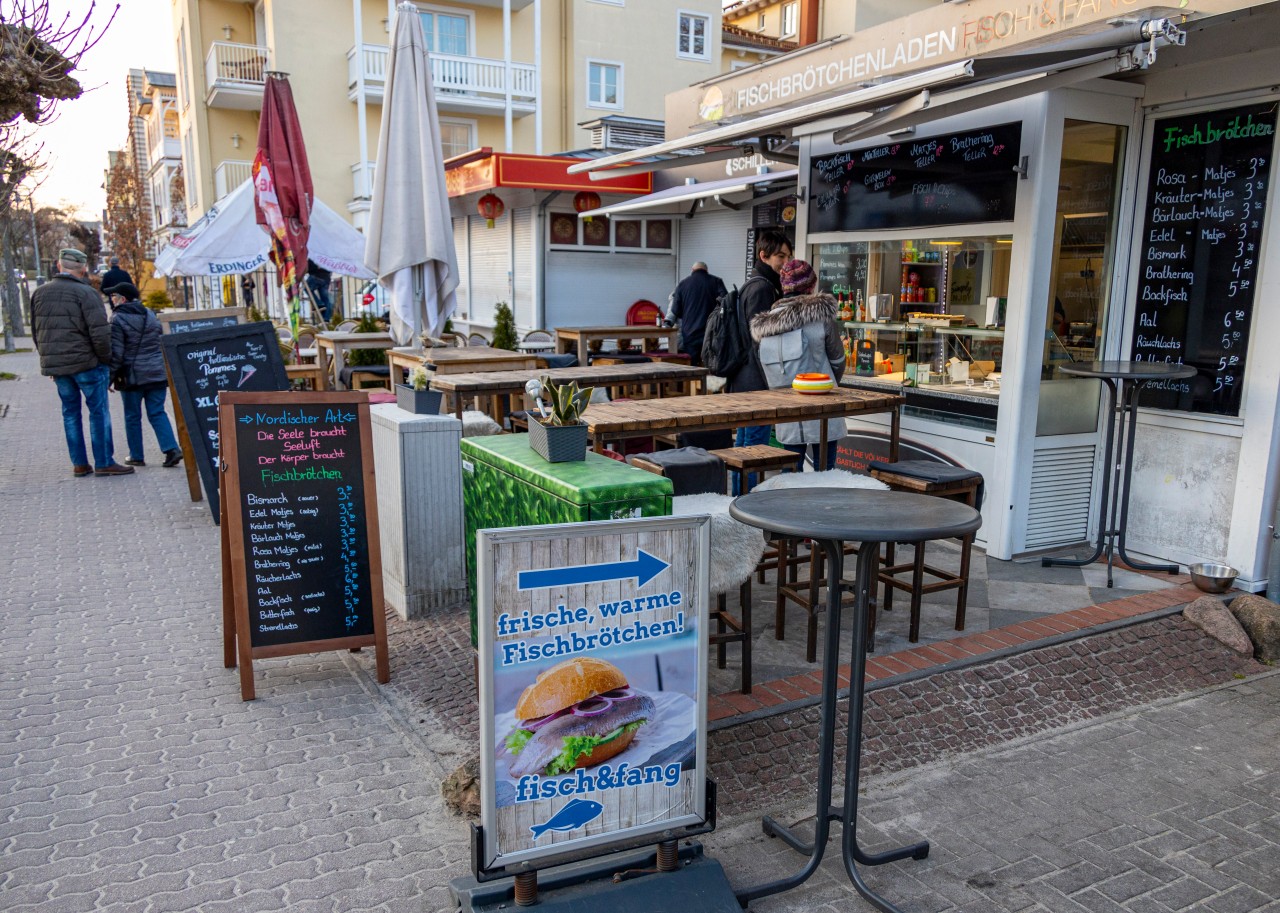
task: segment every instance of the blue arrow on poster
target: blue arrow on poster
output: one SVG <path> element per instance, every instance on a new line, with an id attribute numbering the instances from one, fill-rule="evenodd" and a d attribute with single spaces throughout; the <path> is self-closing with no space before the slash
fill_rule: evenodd
<path id="1" fill-rule="evenodd" d="M 561 586 L 587 584 L 636 577 L 638 586 L 642 586 L 668 568 L 669 564 L 641 549 L 637 549 L 637 558 L 632 561 L 626 561 L 522 571 L 518 575 L 518 590 L 525 590 Z"/>

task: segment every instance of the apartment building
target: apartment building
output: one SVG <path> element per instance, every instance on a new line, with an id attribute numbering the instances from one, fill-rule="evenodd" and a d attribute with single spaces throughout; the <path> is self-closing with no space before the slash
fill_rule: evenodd
<path id="1" fill-rule="evenodd" d="M 182 171 L 179 116 L 177 107 L 175 74 L 149 70 L 131 70 L 129 77 L 131 117 L 131 154 L 138 166 L 140 179 L 146 191 L 152 230 L 152 253 L 164 246 L 175 232 L 186 226 L 186 209 L 179 196 L 175 204 L 175 190 L 179 189 Z"/>
<path id="2" fill-rule="evenodd" d="M 661 122 L 666 93 L 719 74 L 724 64 L 719 0 L 473 0 L 416 4 L 430 50 L 446 156 L 486 146 L 497 151 L 548 154 L 591 147 L 591 122 L 613 116 Z M 266 72 L 288 72 L 307 145 L 317 195 L 362 228 L 370 206 L 369 197 L 389 54 L 388 43 L 395 6 L 381 0 L 172 0 L 173 26 L 178 58 L 177 89 L 181 155 L 185 165 L 185 207 L 191 220 L 249 176 Z M 762 55 L 777 49 L 755 47 Z"/>
<path id="3" fill-rule="evenodd" d="M 943 5 L 939 0 L 737 0 L 726 5 L 722 13 L 726 28 L 804 45 L 842 35 L 851 35 L 913 13 Z"/>

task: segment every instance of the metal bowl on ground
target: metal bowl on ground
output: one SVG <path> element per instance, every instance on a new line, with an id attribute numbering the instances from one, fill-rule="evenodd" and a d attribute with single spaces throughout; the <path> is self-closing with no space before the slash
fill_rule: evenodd
<path id="1" fill-rule="evenodd" d="M 1223 593 L 1230 589 L 1238 574 L 1236 569 L 1226 565 L 1209 563 L 1192 564 L 1189 569 L 1192 580 L 1196 587 L 1205 593 L 1218 594 Z"/>

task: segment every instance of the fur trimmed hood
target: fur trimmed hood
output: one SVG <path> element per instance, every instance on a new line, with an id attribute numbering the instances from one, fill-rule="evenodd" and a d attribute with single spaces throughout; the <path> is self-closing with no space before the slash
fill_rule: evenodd
<path id="1" fill-rule="evenodd" d="M 753 318 L 750 325 L 750 332 L 753 340 L 758 343 L 764 338 L 780 335 L 813 323 L 824 323 L 836 319 L 838 311 L 836 299 L 832 295 L 824 293 L 789 297 L 778 300 L 772 309 Z"/>

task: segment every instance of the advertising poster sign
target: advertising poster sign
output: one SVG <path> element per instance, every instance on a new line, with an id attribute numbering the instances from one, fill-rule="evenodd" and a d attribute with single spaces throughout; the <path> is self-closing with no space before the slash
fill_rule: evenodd
<path id="1" fill-rule="evenodd" d="M 706 517 L 657 518 L 487 530 L 478 532 L 483 867 L 489 869 L 596 847 L 607 853 L 610 844 L 703 823 L 705 806 L 706 676 L 709 522 Z"/>

